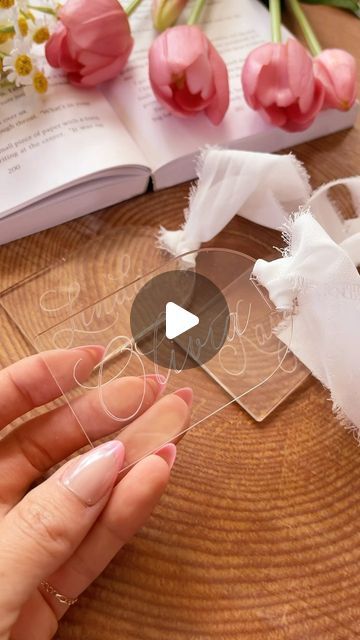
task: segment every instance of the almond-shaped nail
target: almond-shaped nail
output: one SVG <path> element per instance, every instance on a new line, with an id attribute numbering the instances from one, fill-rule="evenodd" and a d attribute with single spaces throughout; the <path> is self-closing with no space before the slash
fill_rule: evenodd
<path id="1" fill-rule="evenodd" d="M 60 481 L 65 487 L 79 498 L 79 500 L 89 506 L 93 506 L 110 491 L 115 482 L 124 460 L 124 445 L 119 441 L 115 440 L 103 444 L 83 455 L 66 469 Z"/>
<path id="2" fill-rule="evenodd" d="M 184 387 L 174 392 L 174 395 L 176 395 L 179 397 L 190 407 L 192 406 L 193 398 L 193 392 L 192 388 L 188 387 Z"/>
<path id="3" fill-rule="evenodd" d="M 161 396 L 167 384 L 167 379 L 162 374 L 158 374 L 154 373 L 156 374 L 147 374 L 143 377 L 146 381 L 150 381 L 154 391 L 156 400 Z"/>
<path id="4" fill-rule="evenodd" d="M 87 351 L 96 362 L 98 362 L 102 359 L 104 355 L 105 349 L 106 348 L 101 345 L 97 345 L 93 344 L 95 345 L 87 345 L 74 347 L 70 350 L 75 351 L 80 351 L 82 350 Z"/>
<path id="5" fill-rule="evenodd" d="M 171 470 L 174 464 L 176 458 L 177 450 L 175 444 L 171 443 L 169 443 L 165 445 L 159 450 L 155 454 L 162 458 L 163 458 L 168 465 L 169 469 Z"/>

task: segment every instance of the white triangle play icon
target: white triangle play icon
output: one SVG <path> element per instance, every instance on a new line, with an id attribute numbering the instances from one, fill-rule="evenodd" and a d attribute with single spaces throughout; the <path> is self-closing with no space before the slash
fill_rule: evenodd
<path id="1" fill-rule="evenodd" d="M 199 317 L 195 315 L 173 302 L 168 302 L 166 305 L 166 339 L 173 339 L 199 324 Z"/>

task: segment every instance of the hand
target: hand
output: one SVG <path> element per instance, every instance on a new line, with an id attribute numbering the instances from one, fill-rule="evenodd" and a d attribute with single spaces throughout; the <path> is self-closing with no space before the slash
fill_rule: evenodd
<path id="1" fill-rule="evenodd" d="M 27 421 L 8 433 L 0 442 L 0 640 L 48 640 L 55 634 L 59 620 L 69 607 L 39 584 L 44 580 L 66 598 L 76 598 L 101 572 L 119 550 L 146 520 L 165 489 L 176 452 L 175 444 L 166 445 L 155 455 L 150 455 L 137 464 L 116 484 L 119 472 L 124 463 L 125 447 L 119 440 L 113 440 L 69 461 L 46 480 L 29 491 L 29 487 L 53 466 L 87 443 L 68 406 L 64 405 Z M 60 392 L 42 358 L 37 354 L 18 362 L 0 372 L 0 429 L 27 412 L 58 397 Z M 132 422 L 135 434 L 137 423 L 150 430 L 152 425 L 171 422 L 179 433 L 189 420 L 190 407 L 189 394 L 183 391 L 159 399 L 159 386 L 155 378 L 120 378 L 107 387 L 107 393 L 113 395 L 121 412 L 121 404 L 142 406 L 142 414 Z M 102 356 L 101 348 L 85 348 L 47 352 L 46 357 L 57 379 L 61 379 L 63 389 L 71 388 L 73 367 L 78 361 L 77 374 L 84 381 Z M 110 432 L 94 391 L 77 400 L 78 411 L 89 418 L 98 438 Z M 127 427 L 126 447 L 131 447 L 131 428 Z"/>

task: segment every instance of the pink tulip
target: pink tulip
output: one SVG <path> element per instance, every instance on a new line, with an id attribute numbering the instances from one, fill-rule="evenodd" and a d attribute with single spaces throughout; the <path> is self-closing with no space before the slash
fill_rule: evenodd
<path id="1" fill-rule="evenodd" d="M 73 84 L 83 86 L 93 86 L 115 77 L 124 68 L 133 46 L 133 39 L 131 34 L 127 15 L 117 0 L 68 0 L 59 13 L 59 23 L 56 30 L 46 44 L 46 58 L 51 66 L 63 69 L 68 75 L 69 81 Z"/>
<path id="2" fill-rule="evenodd" d="M 157 99 L 171 112 L 179 116 L 187 116 L 202 112 L 215 124 L 220 124 L 227 110 L 229 103 L 229 90 L 227 69 L 223 60 L 209 40 L 197 26 L 180 25 L 166 30 L 155 39 L 149 51 L 149 75 L 152 88 Z"/>
<path id="3" fill-rule="evenodd" d="M 326 49 L 314 58 L 314 71 L 315 75 L 322 83 L 325 89 L 324 108 L 334 108 L 342 110 L 349 110 L 355 101 L 357 89 L 356 84 L 356 62 L 353 56 L 341 49 Z"/>
<path id="4" fill-rule="evenodd" d="M 188 0 L 153 0 L 152 7 L 152 13 L 154 26 L 158 31 L 162 31 L 171 26 L 175 23 L 188 2 Z"/>
<path id="5" fill-rule="evenodd" d="M 249 54 L 244 64 L 242 72 L 242 82 L 245 99 L 254 110 L 259 110 L 267 121 L 288 131 L 300 131 L 309 127 L 322 107 L 324 98 L 324 89 L 321 82 L 314 76 L 312 59 L 303 46 L 296 39 L 290 39 L 285 43 L 269 43 L 259 46 Z"/>

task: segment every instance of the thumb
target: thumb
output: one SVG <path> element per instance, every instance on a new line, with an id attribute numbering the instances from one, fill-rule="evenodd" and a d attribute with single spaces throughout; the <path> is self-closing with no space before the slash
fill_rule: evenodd
<path id="1" fill-rule="evenodd" d="M 74 552 L 93 525 L 106 503 L 124 460 L 124 447 L 121 442 L 114 440 L 101 445 L 67 464 L 41 485 L 30 492 L 6 515 L 0 526 L 0 611 L 6 612 L 0 623 L 0 631 L 6 617 L 8 630 L 13 625 L 23 605 L 38 586 L 41 580 L 60 567 Z M 6 581 L 6 590 L 1 589 L 1 581 Z"/>

